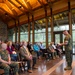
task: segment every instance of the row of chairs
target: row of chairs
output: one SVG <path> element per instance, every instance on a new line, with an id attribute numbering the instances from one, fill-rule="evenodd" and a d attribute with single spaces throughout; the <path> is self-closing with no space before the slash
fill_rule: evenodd
<path id="1" fill-rule="evenodd" d="M 16 62 L 19 64 L 19 72 L 21 73 L 23 71 L 27 70 L 27 63 L 26 65 L 27 61 L 28 60 L 23 60 L 19 52 L 18 53 L 18 57 L 17 61 L 13 61 Z M 2 69 L 0 69 L 0 75 L 3 75 L 4 74 L 4 70 Z M 44 55 L 47 61 L 47 59 L 50 59 L 46 56 L 48 56 L 48 54 L 49 53 L 44 53 Z M 13 68 L 10 69 L 10 74 L 13 75 Z M 51 54 L 49 54 L 50 58 L 51 56 Z"/>

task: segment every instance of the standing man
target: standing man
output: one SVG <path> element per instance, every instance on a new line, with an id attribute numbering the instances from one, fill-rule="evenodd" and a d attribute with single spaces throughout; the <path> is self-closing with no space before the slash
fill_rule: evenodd
<path id="1" fill-rule="evenodd" d="M 71 36 L 66 29 L 63 33 L 65 36 L 64 41 L 65 42 L 60 44 L 61 46 L 64 45 L 65 47 L 65 52 L 67 64 L 67 67 L 63 69 L 66 70 L 71 70 L 72 68 L 72 40 Z"/>

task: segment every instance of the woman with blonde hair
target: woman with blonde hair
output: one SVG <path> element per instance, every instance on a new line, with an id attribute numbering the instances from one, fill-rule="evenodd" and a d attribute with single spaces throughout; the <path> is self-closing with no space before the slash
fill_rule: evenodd
<path id="1" fill-rule="evenodd" d="M 12 41 L 8 41 L 7 45 L 7 49 L 10 55 L 12 60 L 16 61 L 17 59 L 17 54 L 14 47 L 12 45 Z"/>

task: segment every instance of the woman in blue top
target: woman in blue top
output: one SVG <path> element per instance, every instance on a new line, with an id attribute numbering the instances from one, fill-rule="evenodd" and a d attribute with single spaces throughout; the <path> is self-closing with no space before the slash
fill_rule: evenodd
<path id="1" fill-rule="evenodd" d="M 40 57 L 41 53 L 39 45 L 36 43 L 38 42 L 34 43 L 33 48 L 36 53 L 37 53 L 37 57 L 40 59 L 42 58 Z"/>

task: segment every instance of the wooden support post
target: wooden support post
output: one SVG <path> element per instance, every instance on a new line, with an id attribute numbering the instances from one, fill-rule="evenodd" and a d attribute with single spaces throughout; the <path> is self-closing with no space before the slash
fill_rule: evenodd
<path id="1" fill-rule="evenodd" d="M 28 40 L 30 43 L 30 25 L 29 14 L 28 15 Z"/>
<path id="2" fill-rule="evenodd" d="M 45 6 L 44 11 L 45 9 L 45 14 L 46 26 L 46 48 L 48 48 L 48 23 L 47 12 L 47 8 Z"/>
<path id="3" fill-rule="evenodd" d="M 20 44 L 20 29 L 19 18 L 18 21 L 18 41 Z"/>
<path id="4" fill-rule="evenodd" d="M 68 0 L 68 14 L 69 26 L 69 32 L 72 37 L 72 18 L 71 7 L 70 0 Z"/>
<path id="5" fill-rule="evenodd" d="M 17 31 L 16 20 L 15 21 L 15 42 L 17 42 Z"/>
<path id="6" fill-rule="evenodd" d="M 32 44 L 34 44 L 35 38 L 34 33 L 35 35 L 34 30 L 34 16 L 32 14 Z"/>
<path id="7" fill-rule="evenodd" d="M 51 18 L 51 41 L 53 42 L 54 41 L 53 32 L 53 19 L 52 8 L 50 8 L 51 14 L 50 12 Z"/>

